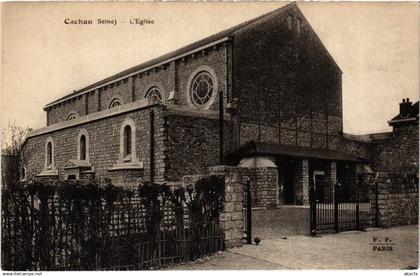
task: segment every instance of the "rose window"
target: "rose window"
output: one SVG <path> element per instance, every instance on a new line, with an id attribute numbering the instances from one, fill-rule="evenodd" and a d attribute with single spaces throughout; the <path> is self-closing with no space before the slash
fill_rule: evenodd
<path id="1" fill-rule="evenodd" d="M 213 90 L 213 80 L 210 74 L 206 71 L 202 71 L 198 73 L 197 73 L 192 82 L 190 90 L 192 103 L 198 107 L 201 107 L 207 104 L 211 98 L 214 91 Z"/>

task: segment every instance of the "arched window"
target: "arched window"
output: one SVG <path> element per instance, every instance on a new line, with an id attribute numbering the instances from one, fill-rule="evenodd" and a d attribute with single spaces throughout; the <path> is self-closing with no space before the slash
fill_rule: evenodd
<path id="1" fill-rule="evenodd" d="M 79 116 L 77 114 L 72 112 L 72 113 L 69 114 L 66 119 L 67 121 L 72 120 L 77 118 Z"/>
<path id="2" fill-rule="evenodd" d="M 217 78 L 216 74 L 212 68 L 208 66 L 200 66 L 191 74 L 188 81 L 187 92 L 187 96 L 188 104 L 193 107 L 204 109 L 209 109 L 213 104 L 218 92 L 218 85 Z"/>
<path id="3" fill-rule="evenodd" d="M 110 102 L 109 107 L 110 108 L 116 107 L 121 105 L 121 100 L 119 98 L 115 98 Z"/>
<path id="4" fill-rule="evenodd" d="M 52 143 L 50 142 L 48 142 L 47 147 L 47 167 L 50 167 L 52 164 Z"/>
<path id="5" fill-rule="evenodd" d="M 162 95 L 160 89 L 156 86 L 152 86 L 146 93 L 145 98 L 147 98 L 150 104 L 151 103 L 162 103 L 163 101 Z"/>
<path id="6" fill-rule="evenodd" d="M 130 126 L 128 124 L 124 129 L 124 156 L 125 158 L 130 156 L 131 154 L 132 140 L 132 131 Z"/>
<path id="7" fill-rule="evenodd" d="M 123 122 L 121 126 L 120 133 L 120 156 L 119 158 L 121 162 L 134 162 L 139 160 L 137 160 L 136 151 L 136 130 L 135 123 L 132 119 L 128 118 L 123 121 Z"/>
<path id="8" fill-rule="evenodd" d="M 86 129 L 81 129 L 78 136 L 78 156 L 77 156 L 79 160 L 84 160 L 89 162 L 89 137 L 88 133 Z"/>
<path id="9" fill-rule="evenodd" d="M 86 138 L 83 134 L 80 138 L 80 160 L 86 160 Z"/>
<path id="10" fill-rule="evenodd" d="M 45 168 L 48 170 L 50 170 L 54 168 L 54 143 L 52 137 L 48 137 L 46 141 L 45 150 Z"/>

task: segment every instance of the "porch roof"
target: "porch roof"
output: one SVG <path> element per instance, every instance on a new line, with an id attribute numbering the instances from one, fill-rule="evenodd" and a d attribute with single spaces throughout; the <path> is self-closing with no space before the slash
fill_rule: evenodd
<path id="1" fill-rule="evenodd" d="M 368 160 L 352 155 L 337 151 L 332 150 L 322 149 L 303 147 L 292 146 L 270 143 L 265 143 L 250 141 L 228 155 L 228 156 L 233 157 L 238 157 L 258 155 L 279 155 L 310 158 L 319 159 L 341 161 L 346 161 L 362 163 L 368 163 Z"/>

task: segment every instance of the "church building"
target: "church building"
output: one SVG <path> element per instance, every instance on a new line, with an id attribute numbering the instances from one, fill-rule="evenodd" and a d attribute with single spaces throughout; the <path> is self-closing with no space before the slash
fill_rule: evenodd
<path id="1" fill-rule="evenodd" d="M 28 181 L 35 178 L 58 179 L 110 179 L 114 185 L 127 186 L 150 181 L 160 183 L 181 181 L 184 176 L 207 173 L 209 167 L 222 164 L 243 167 L 252 180 L 255 206 L 287 204 L 309 204 L 309 181 L 316 181 L 318 191 L 322 191 L 324 185 L 332 185 L 337 182 L 350 186 L 355 183 L 358 171 L 370 169 L 373 153 L 371 141 L 343 133 L 342 84 L 342 72 L 296 4 L 292 3 L 276 10 L 99 81 L 45 105 L 47 123 L 45 127 L 31 131 L 26 140 L 21 155 L 23 180 Z M 320 192 L 320 200 L 330 200 Z"/>

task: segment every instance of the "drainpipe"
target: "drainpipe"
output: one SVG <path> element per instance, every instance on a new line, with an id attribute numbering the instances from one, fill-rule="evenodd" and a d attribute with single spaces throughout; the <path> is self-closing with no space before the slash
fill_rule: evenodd
<path id="1" fill-rule="evenodd" d="M 154 110 L 151 110 L 150 114 L 149 112 L 150 131 L 150 183 L 153 184 L 154 182 L 154 176 L 155 172 L 154 171 Z"/>
<path id="2" fill-rule="evenodd" d="M 224 145 L 224 139 L 223 135 L 224 129 L 224 112 L 223 95 L 223 91 L 220 91 L 219 94 L 219 152 L 220 156 L 219 157 L 219 161 L 220 165 L 223 165 L 224 163 L 224 155 L 223 151 Z"/>

